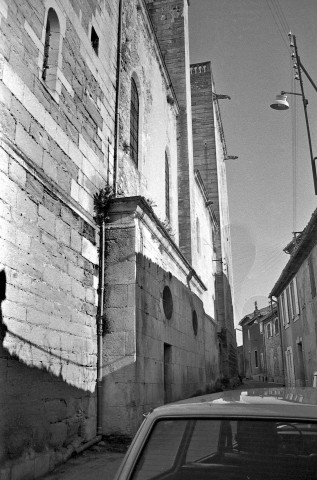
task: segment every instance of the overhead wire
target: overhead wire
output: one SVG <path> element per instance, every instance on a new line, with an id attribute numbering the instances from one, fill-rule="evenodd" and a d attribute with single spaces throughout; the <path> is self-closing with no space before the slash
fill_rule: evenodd
<path id="1" fill-rule="evenodd" d="M 292 177 L 293 199 L 293 205 L 292 203 L 293 211 L 293 232 L 297 232 L 297 96 L 294 96 L 293 101 L 292 116 L 291 114 L 292 122 Z M 292 91 L 296 93 L 296 82 L 295 77 L 291 71 L 292 79 Z M 292 68 L 292 59 L 291 61 L 291 70 Z"/>
<path id="2" fill-rule="evenodd" d="M 279 1 L 280 0 L 266 0 L 267 6 L 270 12 L 278 32 L 281 38 L 283 47 L 287 50 L 290 60 L 290 66 L 292 91 L 296 92 L 296 82 L 294 79 L 293 65 L 291 55 L 291 49 L 288 35 L 291 30 Z M 296 217 L 296 203 L 297 193 L 296 191 L 297 177 L 297 97 L 294 98 L 294 109 L 292 109 L 292 195 L 292 205 L 293 231 L 296 231 L 297 220 Z M 278 241 L 271 252 L 267 257 L 266 249 L 259 249 L 255 254 L 253 265 L 256 263 L 263 276 L 274 270 L 281 259 L 280 252 L 281 246 Z M 243 254 L 238 256 L 233 262 L 241 268 L 250 258 L 250 254 L 247 255 Z M 236 298 L 237 305 L 236 306 L 237 310 L 242 311 L 242 298 L 240 299 Z"/>
<path id="3" fill-rule="evenodd" d="M 266 0 L 267 5 L 272 15 L 274 21 L 279 32 L 283 42 L 288 52 L 290 52 L 290 48 L 287 40 L 287 36 L 289 31 L 289 27 L 285 17 L 280 6 L 278 2 L 278 0 Z M 275 2 L 277 2 L 277 6 L 276 4 Z"/>
<path id="4" fill-rule="evenodd" d="M 292 222 L 293 232 L 297 231 L 297 97 L 292 99 L 294 106 L 291 113 L 292 121 Z M 290 27 L 279 2 L 279 0 L 266 0 L 266 2 L 272 15 L 274 21 L 281 36 L 283 43 L 286 47 L 289 53 L 291 52 L 288 35 L 290 31 Z M 293 62 L 290 56 L 290 67 L 292 91 L 296 93 L 296 83 L 293 71 Z"/>
<path id="5" fill-rule="evenodd" d="M 281 23 L 283 26 L 284 33 L 288 34 L 290 30 L 290 28 L 286 18 L 280 5 L 279 0 L 271 0 L 273 4 L 275 4 L 276 11 Z"/>

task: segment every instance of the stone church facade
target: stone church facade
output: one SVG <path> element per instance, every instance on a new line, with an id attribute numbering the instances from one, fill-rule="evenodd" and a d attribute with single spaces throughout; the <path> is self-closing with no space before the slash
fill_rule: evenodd
<path id="1" fill-rule="evenodd" d="M 1 344 L 0 349 L 1 388 L 0 453 L 1 474 L 6 478 L 39 477 L 83 446 L 109 433 L 134 434 L 145 412 L 156 405 L 215 389 L 223 377 L 233 378 L 236 371 L 231 292 L 231 264 L 230 238 L 224 160 L 226 153 L 218 103 L 213 96 L 214 87 L 209 63 L 190 67 L 188 49 L 188 0 L 153 1 L 121 0 L 48 0 L 40 1 L 0 0 L 0 179 Z M 201 114 L 209 120 L 200 128 Z"/>

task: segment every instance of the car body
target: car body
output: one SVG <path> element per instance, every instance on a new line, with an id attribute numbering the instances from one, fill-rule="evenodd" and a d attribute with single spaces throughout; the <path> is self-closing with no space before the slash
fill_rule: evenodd
<path id="1" fill-rule="evenodd" d="M 117 473 L 115 480 L 237 480 L 282 480 L 317 480 L 317 388 L 285 388 L 249 389 L 245 391 L 229 391 L 197 397 L 158 407 L 148 414 L 135 437 Z"/>

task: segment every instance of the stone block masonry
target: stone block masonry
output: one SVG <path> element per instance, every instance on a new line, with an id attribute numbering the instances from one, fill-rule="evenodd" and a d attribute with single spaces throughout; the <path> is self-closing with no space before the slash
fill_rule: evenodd
<path id="1" fill-rule="evenodd" d="M 212 91 L 212 82 L 210 62 L 206 62 L 201 64 L 191 65 L 191 86 L 193 129 L 194 157 L 194 168 L 199 170 L 201 176 L 208 194 L 208 198 L 212 203 L 214 212 L 220 224 L 219 200 L 218 173 L 215 140 L 214 109 L 214 101 Z"/>
<path id="2" fill-rule="evenodd" d="M 216 257 L 224 259 L 228 268 L 225 270 L 222 263 L 217 262 L 215 280 L 215 296 L 218 328 L 222 335 L 222 370 L 224 375 L 233 377 L 237 374 L 236 344 L 234 328 L 232 290 L 232 266 L 231 246 L 229 226 L 229 211 L 226 184 L 226 172 L 224 162 L 224 157 L 226 150 L 221 122 L 219 106 L 213 95 L 215 88 L 213 81 L 210 61 L 198 64 L 191 65 L 191 82 L 193 125 L 194 155 L 194 166 L 199 172 L 205 186 L 208 200 L 212 202 L 212 208 L 220 228 L 215 230 L 214 239 L 214 246 Z"/>
<path id="3" fill-rule="evenodd" d="M 9 174 L 0 173 L 2 186 L 0 215 L 1 219 L 0 244 L 0 262 L 6 273 L 7 279 L 6 299 L 3 303 L 2 311 L 4 320 L 2 344 L 0 348 L 0 357 L 8 366 L 5 373 L 6 385 L 0 396 L 1 409 L 8 414 L 3 416 L 0 442 L 3 447 L 0 451 L 1 462 L 30 450 L 41 452 L 50 446 L 57 448 L 70 444 L 75 445 L 94 435 L 90 425 L 95 423 L 95 417 L 88 413 L 87 406 L 95 403 L 96 357 L 96 292 L 94 279 L 97 274 L 96 265 L 96 254 L 88 253 L 96 250 L 96 245 L 94 229 L 81 217 L 47 190 L 44 184 L 38 183 L 35 196 L 33 178 L 28 171 L 19 168 L 16 159 L 2 150 L 1 157 L 7 158 Z M 57 421 L 46 417 L 47 402 L 49 398 L 61 400 L 63 408 Z M 25 433 L 17 435 L 16 430 L 20 424 L 25 426 Z M 38 414 L 43 420 L 38 424 Z M 30 407 L 35 414 L 29 415 Z M 30 393 L 24 395 L 25 389 Z"/>
<path id="4" fill-rule="evenodd" d="M 190 291 L 186 279 L 189 265 L 175 245 L 163 236 L 146 202 L 138 197 L 122 199 L 116 199 L 111 206 L 110 221 L 107 227 L 107 240 L 108 252 L 105 276 L 106 289 L 105 308 L 104 364 L 103 393 L 105 401 L 104 432 L 109 433 L 119 432 L 132 436 L 142 420 L 142 414 L 165 402 L 172 401 L 213 390 L 219 377 L 216 323 L 204 311 L 205 306 L 200 298 L 204 285 L 193 277 Z M 171 317 L 167 318 L 164 308 L 163 290 L 167 286 L 170 290 L 173 304 Z M 195 311 L 197 326 L 192 320 Z"/>
<path id="5" fill-rule="evenodd" d="M 192 126 L 190 81 L 189 74 L 190 67 L 189 58 L 189 43 L 187 26 L 188 18 L 188 0 L 156 0 L 148 3 L 148 7 L 165 61 L 174 86 L 180 109 L 177 126 L 178 130 L 178 197 L 179 219 L 179 243 L 181 251 L 192 264 L 196 250 L 195 245 L 194 199 L 192 192 L 194 183 Z"/>
<path id="6" fill-rule="evenodd" d="M 106 0 L 101 8 L 98 0 L 73 2 L 52 0 L 25 2 L 0 0 L 0 268 L 6 274 L 6 299 L 1 303 L 0 342 L 0 365 L 2 386 L 0 393 L 0 478 L 14 480 L 39 477 L 67 458 L 79 446 L 96 436 L 96 379 L 97 349 L 96 326 L 98 271 L 98 230 L 93 218 L 93 195 L 112 178 L 116 63 L 116 43 L 118 19 L 118 1 Z M 56 70 L 56 88 L 42 79 L 45 34 L 49 8 L 53 8 L 58 21 L 55 26 L 59 36 L 56 42 L 59 48 Z M 90 33 L 92 25 L 99 31 L 100 45 L 98 57 L 91 44 Z"/>

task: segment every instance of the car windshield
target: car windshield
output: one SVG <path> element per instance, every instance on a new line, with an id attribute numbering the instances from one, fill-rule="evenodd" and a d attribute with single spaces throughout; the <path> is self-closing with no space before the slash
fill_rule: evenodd
<path id="1" fill-rule="evenodd" d="M 139 458 L 134 469 L 131 479 L 136 480 L 164 479 L 177 480 L 198 480 L 202 479 L 211 480 L 255 480 L 259 479 L 272 480 L 279 480 L 283 479 L 310 480 L 317 479 L 317 423 L 305 422 L 267 420 L 225 419 L 168 419 L 157 421 Z"/>

